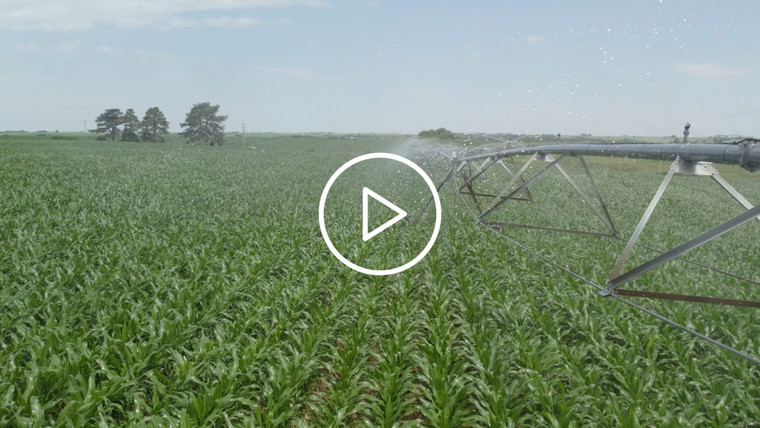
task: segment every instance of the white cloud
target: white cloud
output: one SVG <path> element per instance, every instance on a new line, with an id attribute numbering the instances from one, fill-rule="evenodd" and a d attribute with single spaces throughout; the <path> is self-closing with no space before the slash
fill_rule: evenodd
<path id="1" fill-rule="evenodd" d="M 175 28 L 189 28 L 214 27 L 228 29 L 233 29 L 251 26 L 259 24 L 257 20 L 246 16 L 242 16 L 235 18 L 227 16 L 220 17 L 200 19 L 170 18 L 162 27 Z"/>
<path id="2" fill-rule="evenodd" d="M 183 29 L 188 28 L 196 28 L 200 26 L 200 21 L 196 19 L 191 19 L 179 17 L 170 17 L 163 23 L 159 24 L 160 27 L 165 28 Z"/>
<path id="3" fill-rule="evenodd" d="M 119 54 L 123 52 L 121 48 L 110 46 L 101 46 L 95 50 L 97 51 L 97 52 L 109 55 L 114 55 Z"/>
<path id="4" fill-rule="evenodd" d="M 256 20 L 245 16 L 234 17 L 224 16 L 209 18 L 186 18 L 182 14 L 205 12 L 241 11 L 257 8 L 273 8 L 299 5 L 313 7 L 330 6 L 325 0 L 170 0 L 159 2 L 145 0 L 0 0 L 0 30 L 24 31 L 29 30 L 64 31 L 90 29 L 100 24 L 125 28 L 156 27 L 183 28 L 205 26 L 233 28 L 245 27 L 256 24 Z"/>
<path id="5" fill-rule="evenodd" d="M 530 43 L 537 43 L 541 41 L 542 39 L 542 37 L 537 35 L 529 35 L 531 36 L 524 37 L 523 41 L 524 40 Z"/>
<path id="6" fill-rule="evenodd" d="M 228 28 L 238 28 L 251 26 L 259 24 L 257 20 L 246 16 L 242 16 L 235 18 L 224 16 L 225 17 L 213 18 L 207 19 L 203 21 L 205 25 L 213 27 Z"/>
<path id="7" fill-rule="evenodd" d="M 674 64 L 673 69 L 677 72 L 687 74 L 693 77 L 702 78 L 711 78 L 732 77 L 748 75 L 753 73 L 746 70 L 734 69 L 710 63 L 702 63 L 690 64 L 683 63 L 679 64 Z"/>

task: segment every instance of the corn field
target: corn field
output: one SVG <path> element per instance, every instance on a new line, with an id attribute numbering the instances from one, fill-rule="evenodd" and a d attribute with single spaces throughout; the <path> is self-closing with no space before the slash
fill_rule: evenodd
<path id="1" fill-rule="evenodd" d="M 78 135 L 74 140 L 52 141 L 43 136 L 0 136 L 0 426 L 382 426 L 756 426 L 760 420 L 760 368 L 629 307 L 598 297 L 596 290 L 546 264 L 474 223 L 455 192 L 441 192 L 444 215 L 439 240 L 425 259 L 408 271 L 384 278 L 361 275 L 343 266 L 327 250 L 317 224 L 317 205 L 324 183 L 344 161 L 366 152 L 395 150 L 401 136 L 269 135 L 228 136 L 225 147 L 191 147 L 171 139 L 164 145 L 95 142 Z M 674 303 L 651 306 L 760 356 L 757 310 Z M 516 236 L 587 275 L 599 275 L 615 261 L 612 253 L 583 237 L 558 237 L 533 231 L 518 231 Z M 643 163 L 600 189 L 630 229 L 643 207 L 626 208 L 623 190 L 651 189 L 662 177 Z M 750 253 L 738 251 L 726 240 L 697 256 L 716 258 L 757 274 L 758 239 L 750 239 Z M 657 284 L 688 283 L 718 293 L 709 276 L 677 264 L 642 280 Z M 751 201 L 760 202 L 757 178 L 731 169 L 726 173 Z M 654 226 L 651 240 L 681 227 L 674 207 Z M 699 198 L 686 179 L 676 199 Z M 604 176 L 617 168 L 612 161 L 599 161 L 594 165 Z M 758 299 L 758 289 L 733 289 L 740 296 Z M 760 225 L 751 224 L 747 233 L 760 237 Z"/>

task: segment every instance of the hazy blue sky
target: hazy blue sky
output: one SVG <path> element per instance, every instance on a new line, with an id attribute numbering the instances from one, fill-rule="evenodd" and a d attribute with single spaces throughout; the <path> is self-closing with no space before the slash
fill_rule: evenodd
<path id="1" fill-rule="evenodd" d="M 221 113 L 229 115 L 227 130 L 240 130 L 243 121 L 248 131 L 417 132 L 422 129 L 444 127 L 460 132 L 529 132 L 652 135 L 680 134 L 684 121 L 692 122 L 692 137 L 719 134 L 760 135 L 760 2 L 697 1 L 465 1 L 197 0 L 156 2 L 148 0 L 0 0 L 0 129 L 80 130 L 106 108 L 135 108 L 140 117 L 151 105 L 162 108 L 175 131 L 194 102 L 207 101 L 221 105 Z"/>

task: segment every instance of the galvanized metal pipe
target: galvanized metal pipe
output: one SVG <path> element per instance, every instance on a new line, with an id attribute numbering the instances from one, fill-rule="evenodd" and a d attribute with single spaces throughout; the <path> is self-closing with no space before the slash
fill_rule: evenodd
<path id="1" fill-rule="evenodd" d="M 470 156 L 457 159 L 464 162 L 489 158 L 500 158 L 538 153 L 553 154 L 562 154 L 574 156 L 596 156 L 649 159 L 673 160 L 679 157 L 690 162 L 697 162 L 701 161 L 722 164 L 739 165 L 749 171 L 754 172 L 760 169 L 760 144 L 748 142 L 737 144 L 679 144 L 637 143 L 633 144 L 623 143 L 608 143 L 604 144 L 584 143 L 575 143 L 556 145 L 529 146 Z"/>

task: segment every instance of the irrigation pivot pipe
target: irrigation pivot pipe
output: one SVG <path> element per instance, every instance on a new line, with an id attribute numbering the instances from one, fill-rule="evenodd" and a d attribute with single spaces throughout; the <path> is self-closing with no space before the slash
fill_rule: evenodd
<path id="1" fill-rule="evenodd" d="M 674 160 L 679 157 L 687 162 L 707 162 L 738 165 L 747 170 L 753 172 L 760 170 L 760 140 L 748 139 L 736 143 L 720 144 L 678 144 L 668 143 L 664 144 L 652 143 L 604 143 L 600 144 L 588 143 L 575 143 L 555 145 L 528 146 L 469 156 L 457 159 L 465 162 L 489 158 L 502 158 L 521 155 L 531 155 L 535 153 L 548 153 L 560 155 L 581 156 L 603 156 L 607 157 Z"/>

